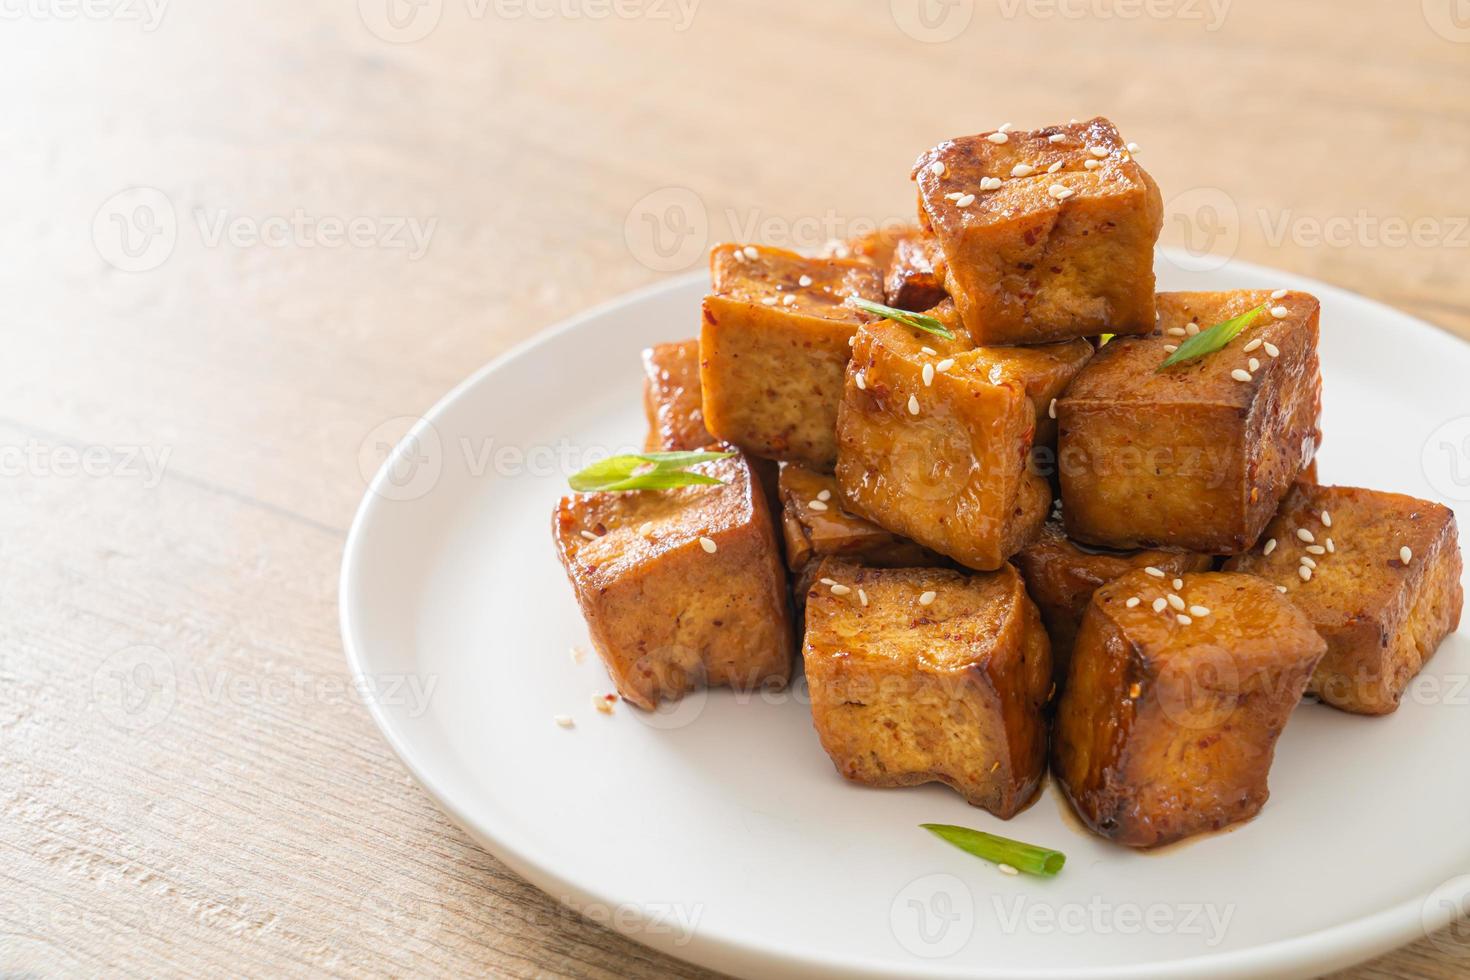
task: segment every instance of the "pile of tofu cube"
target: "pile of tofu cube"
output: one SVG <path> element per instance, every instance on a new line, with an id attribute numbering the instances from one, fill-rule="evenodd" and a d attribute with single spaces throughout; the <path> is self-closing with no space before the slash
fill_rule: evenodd
<path id="1" fill-rule="evenodd" d="M 699 337 L 644 352 L 648 451 L 722 449 L 736 454 L 698 465 L 720 485 L 567 496 L 554 510 L 553 535 L 596 646 L 623 700 L 647 710 L 706 685 L 751 690 L 788 685 L 799 643 L 816 732 L 840 774 L 856 783 L 891 788 L 938 781 L 1002 819 L 1035 799 L 1049 764 L 1078 816 L 1100 836 L 1147 848 L 1251 818 L 1263 806 L 1276 739 L 1303 696 L 1358 715 L 1394 712 L 1408 684 L 1460 620 L 1461 561 L 1453 512 L 1437 503 L 1375 490 L 1319 485 L 1314 460 L 1320 441 L 1319 300 L 1296 290 L 1156 294 L 1152 260 L 1163 217 L 1160 190 L 1110 122 L 1101 118 L 1024 132 L 1009 129 L 945 141 L 917 159 L 918 222 L 832 245 L 817 258 L 757 244 L 716 245 Z M 1224 348 L 1164 369 L 1161 364 L 1193 335 L 1254 310 L 1259 312 Z M 923 314 L 951 336 L 858 309 L 854 298 Z"/>

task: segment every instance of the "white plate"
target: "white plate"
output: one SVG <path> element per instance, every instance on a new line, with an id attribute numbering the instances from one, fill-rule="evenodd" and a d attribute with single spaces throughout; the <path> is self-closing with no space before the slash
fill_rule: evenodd
<path id="1" fill-rule="evenodd" d="M 1147 855 L 1111 845 L 1081 832 L 1054 787 L 1017 819 L 1003 823 L 939 787 L 873 791 L 840 780 L 817 742 L 800 688 L 781 697 L 692 696 L 667 715 L 646 716 L 624 704 L 610 718 L 592 710 L 591 695 L 610 690 L 551 545 L 548 517 L 569 473 L 591 459 L 583 450 L 625 450 L 642 440 L 640 348 L 693 334 L 705 277 L 691 276 L 620 299 L 546 332 L 482 369 L 433 408 L 378 475 L 350 530 L 340 586 L 346 654 L 386 738 L 427 791 L 480 843 L 539 887 L 588 916 L 681 958 L 735 974 L 974 977 L 1252 977 L 1317 975 L 1414 940 L 1463 912 L 1470 881 L 1468 746 L 1470 742 L 1470 646 L 1464 630 L 1447 640 L 1396 715 L 1371 720 L 1308 704 L 1297 711 L 1279 743 L 1265 810 L 1242 828 Z M 1470 499 L 1470 347 L 1423 323 L 1339 289 L 1235 262 L 1218 270 L 1189 270 L 1182 258 L 1160 260 L 1161 289 L 1303 288 L 1321 297 L 1325 386 L 1323 481 L 1401 491 L 1454 505 Z M 917 829 L 919 822 L 958 823 L 1060 848 L 1069 858 L 1056 880 L 1009 877 Z M 1470 958 L 1470 935 L 1449 933 L 1435 940 Z M 552 723 L 562 712 L 577 719 L 572 731 Z M 590 650 L 580 665 L 568 655 L 574 645 Z"/>

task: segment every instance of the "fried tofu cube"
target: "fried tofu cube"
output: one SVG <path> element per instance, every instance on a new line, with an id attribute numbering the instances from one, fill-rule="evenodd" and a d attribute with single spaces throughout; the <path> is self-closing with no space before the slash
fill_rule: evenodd
<path id="1" fill-rule="evenodd" d="M 791 571 L 799 573 L 811 563 L 826 558 L 841 558 L 877 567 L 906 567 L 943 565 L 942 557 L 910 540 L 900 537 L 871 522 L 844 510 L 835 477 L 808 469 L 797 464 L 785 463 L 780 467 L 779 486 L 787 563 Z"/>
<path id="2" fill-rule="evenodd" d="M 1075 641 L 1067 683 L 1057 708 L 1053 732 L 1053 769 L 1075 811 L 1092 831 L 1121 844 L 1146 849 L 1252 818 L 1269 796 L 1267 778 L 1277 740 L 1327 646 L 1304 615 L 1267 581 L 1251 575 L 1206 572 L 1183 574 L 1181 589 L 1170 580 L 1134 570 L 1095 590 Z"/>
<path id="3" fill-rule="evenodd" d="M 717 442 L 705 427 L 703 419 L 702 391 L 699 378 L 699 343 L 696 338 L 680 342 L 660 344 L 643 351 L 645 413 L 650 428 L 644 447 L 650 451 L 691 451 L 707 447 Z"/>
<path id="4" fill-rule="evenodd" d="M 946 141 L 921 155 L 914 168 L 921 224 L 934 234 L 944 257 L 946 289 L 979 344 L 1031 344 L 1108 333 L 1121 335 L 1148 334 L 1155 326 L 1154 246 L 1162 227 L 1163 207 L 1159 189 L 1107 119 L 1099 119 L 1027 132 L 989 133 Z"/>
<path id="5" fill-rule="evenodd" d="M 711 253 L 713 292 L 704 299 L 700 350 L 705 424 L 711 433 L 756 455 L 830 469 L 836 457 L 835 424 L 851 336 L 866 316 L 847 303 L 849 296 L 882 302 L 881 270 L 863 261 L 809 258 L 770 247 L 719 245 Z"/>
<path id="6" fill-rule="evenodd" d="M 936 306 L 946 299 L 944 257 L 933 235 L 917 232 L 899 239 L 896 245 L 885 276 L 886 304 L 902 310 L 924 311 Z"/>
<path id="7" fill-rule="evenodd" d="M 1159 295 L 1160 331 L 1147 338 L 1116 338 L 1101 348 L 1058 400 L 1060 482 L 1068 535 L 1084 543 L 1121 549 L 1168 547 L 1219 554 L 1239 554 L 1252 547 L 1296 477 L 1313 460 L 1319 440 L 1321 378 L 1317 351 L 1319 304 L 1313 296 L 1295 291 L 1278 298 L 1266 292 L 1163 293 Z M 1220 351 L 1160 370 L 1170 347 L 1184 341 L 1193 323 L 1203 330 L 1264 305 L 1262 312 Z"/>
<path id="8" fill-rule="evenodd" d="M 858 332 L 839 414 L 837 479 L 844 508 L 976 570 L 996 570 L 1038 531 L 1050 508 L 1050 486 L 1027 466 L 1038 417 L 1022 373 L 997 366 L 997 359 L 1034 357 L 1031 352 L 973 349 L 961 333 L 951 341 L 887 319 L 866 325 Z"/>
<path id="9" fill-rule="evenodd" d="M 823 562 L 808 595 L 803 653 L 814 725 L 837 770 L 847 779 L 870 786 L 895 787 L 938 781 L 951 786 L 970 803 L 1009 819 L 1036 796 L 1044 771 L 1047 734 L 1043 711 L 1052 681 L 1047 640 L 1038 615 L 1013 568 L 975 575 L 940 569 L 876 569 L 830 560 Z"/>
<path id="10" fill-rule="evenodd" d="M 728 686 L 743 690 L 785 685 L 791 674 L 793 643 L 785 577 L 766 500 L 747 458 L 739 455 L 697 465 L 696 470 L 724 481 L 722 486 L 691 486 L 662 491 L 600 492 L 563 497 L 554 512 L 552 529 L 558 553 L 575 592 L 593 641 L 623 699 L 648 710 L 702 686 Z"/>
<path id="11" fill-rule="evenodd" d="M 1301 609 L 1327 643 L 1327 651 L 1307 690 L 1328 704 L 1350 712 L 1373 715 L 1395 711 L 1405 690 L 1447 635 L 1457 630 L 1463 605 L 1462 562 L 1454 513 L 1444 505 L 1399 494 L 1347 487 L 1319 486 L 1300 482 L 1292 488 L 1259 547 L 1228 562 L 1229 569 L 1258 575 L 1285 589 L 1287 597 Z"/>
<path id="12" fill-rule="evenodd" d="M 1012 560 L 1025 580 L 1029 594 L 1038 607 L 1050 638 L 1055 679 L 1060 687 L 1064 685 L 1078 628 L 1097 588 L 1131 571 L 1151 567 L 1159 569 L 1169 581 L 1188 572 L 1209 571 L 1213 566 L 1213 556 L 1194 552 L 1151 550 L 1125 552 L 1103 551 L 1083 546 L 1067 538 L 1061 520 L 1053 518 L 1047 521 L 1037 539 L 1022 548 Z"/>

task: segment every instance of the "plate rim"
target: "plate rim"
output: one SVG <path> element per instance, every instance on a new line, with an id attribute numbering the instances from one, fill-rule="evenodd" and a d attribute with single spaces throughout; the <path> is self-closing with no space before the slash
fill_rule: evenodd
<path id="1" fill-rule="evenodd" d="M 1425 907 L 1441 886 L 1374 912 L 1301 935 L 1235 950 L 1135 965 L 994 970 L 930 961 L 912 964 L 911 975 L 1004 980 L 1168 980 L 1303 975 L 1347 967 L 1414 942 L 1454 921 L 1454 913 L 1427 917 Z M 690 271 L 612 297 L 530 335 L 487 362 L 443 394 L 411 426 L 375 472 L 355 510 L 344 545 L 338 581 L 339 625 L 344 653 L 354 682 L 367 691 L 366 641 L 352 613 L 362 567 L 365 530 L 375 510 L 394 502 L 379 492 L 408 437 L 422 432 L 483 380 L 530 351 L 628 305 L 682 289 L 707 277 L 704 271 Z M 636 898 L 581 886 L 550 866 L 534 847 L 515 844 L 474 818 L 419 762 L 407 736 L 397 726 L 387 706 L 368 696 L 363 701 L 381 735 L 412 777 L 446 815 L 482 847 L 555 901 L 639 908 Z M 840 954 L 811 956 L 700 930 L 682 947 L 656 930 L 639 929 L 639 917 L 613 917 L 628 938 L 685 962 L 728 972 L 780 969 L 784 975 L 831 976 L 835 970 L 846 976 L 880 978 L 892 975 L 890 967 L 842 958 Z M 1378 300 L 1314 278 L 1231 257 L 1221 268 L 1262 277 L 1275 276 L 1324 300 L 1332 295 L 1416 326 L 1431 335 L 1470 347 L 1470 341 Z M 1185 250 L 1159 247 L 1155 256 L 1191 272 Z"/>

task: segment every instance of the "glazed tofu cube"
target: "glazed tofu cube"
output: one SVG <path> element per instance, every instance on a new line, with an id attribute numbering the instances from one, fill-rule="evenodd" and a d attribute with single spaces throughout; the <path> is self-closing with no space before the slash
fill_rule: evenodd
<path id="1" fill-rule="evenodd" d="M 944 257 L 947 290 L 978 344 L 1030 344 L 1108 333 L 1125 335 L 1149 333 L 1155 324 L 1154 246 L 1162 227 L 1163 204 L 1157 185 L 1139 165 L 1111 122 L 1100 118 L 1088 122 L 1027 132 L 990 133 L 946 141 L 920 156 L 915 166 L 921 224 L 935 235 Z"/>
<path id="2" fill-rule="evenodd" d="M 1169 581 L 1188 572 L 1209 571 L 1213 566 L 1213 556 L 1194 552 L 1151 550 L 1125 552 L 1103 551 L 1079 545 L 1066 537 L 1061 521 L 1054 518 L 1047 522 L 1038 538 L 1023 548 L 1012 560 L 1025 580 L 1029 594 L 1038 607 L 1050 638 L 1055 678 L 1059 686 L 1064 686 L 1076 634 L 1094 592 L 1097 588 L 1131 571 L 1151 567 L 1159 569 Z"/>
<path id="3" fill-rule="evenodd" d="M 780 467 L 779 486 L 787 563 L 791 571 L 799 573 L 811 563 L 824 558 L 841 558 L 877 567 L 935 566 L 945 564 L 942 557 L 910 540 L 905 539 L 843 509 L 835 477 L 819 473 L 796 464 L 786 463 Z"/>
<path id="4" fill-rule="evenodd" d="M 1085 543 L 1122 549 L 1168 547 L 1220 554 L 1239 554 L 1253 546 L 1298 474 L 1313 460 L 1318 442 L 1321 382 L 1317 350 L 1319 303 L 1311 295 L 1240 291 L 1215 293 L 1167 293 L 1159 295 L 1160 331 L 1147 338 L 1117 338 L 1102 347 L 1058 401 L 1060 482 L 1068 535 Z M 1184 342 L 1193 323 L 1203 330 L 1263 305 L 1267 308 L 1218 352 L 1160 370 L 1170 347 Z"/>
<path id="5" fill-rule="evenodd" d="M 1328 647 L 1308 689 L 1324 702 L 1350 712 L 1376 715 L 1395 711 L 1406 688 L 1446 637 L 1458 628 L 1463 603 L 1462 562 L 1454 513 L 1442 505 L 1395 493 L 1297 483 L 1268 527 L 1261 546 L 1228 562 L 1228 569 L 1255 574 L 1281 586 L 1324 638 Z"/>
<path id="6" fill-rule="evenodd" d="M 1036 412 L 1024 381 L 996 368 L 997 351 L 972 349 L 961 334 L 951 341 L 886 319 L 863 326 L 857 335 L 839 417 L 839 454 L 836 475 L 845 508 L 969 567 L 995 571 L 1038 531 L 1050 508 L 1049 484 L 1027 466 L 1036 426 Z"/>
<path id="7" fill-rule="evenodd" d="M 623 699 L 647 710 L 701 686 L 729 686 L 743 690 L 784 685 L 791 673 L 792 637 L 785 578 L 766 501 L 747 459 L 737 456 L 697 465 L 697 470 L 724 481 L 723 485 L 684 487 L 670 490 L 580 494 L 562 498 L 553 515 L 553 537 L 595 645 Z"/>
<path id="8" fill-rule="evenodd" d="M 691 451 L 710 446 L 716 441 L 704 427 L 702 393 L 699 377 L 699 342 L 695 338 L 681 342 L 661 344 L 642 351 L 642 361 L 645 373 L 644 404 L 649 427 L 645 448 L 650 451 Z"/>
<path id="9" fill-rule="evenodd" d="M 873 569 L 829 560 L 821 564 L 808 596 L 803 656 L 810 690 L 813 721 L 824 748 L 843 777 L 869 786 L 896 787 L 938 781 L 950 785 L 970 803 L 1008 819 L 1035 797 L 1045 768 L 1046 724 L 1042 713 L 1052 681 L 1047 638 L 1017 573 L 1009 565 L 996 572 L 969 575 L 938 569 Z"/>
<path id="10" fill-rule="evenodd" d="M 946 299 L 944 258 L 936 240 L 931 234 L 917 233 L 898 240 L 885 277 L 886 304 L 895 308 L 913 311 L 924 311 L 938 305 Z"/>
<path id="11" fill-rule="evenodd" d="M 757 455 L 830 469 L 836 456 L 835 427 L 845 365 L 850 355 L 849 339 L 865 316 L 845 302 L 851 296 L 882 302 L 881 270 L 863 261 L 811 259 L 770 247 L 720 245 L 711 254 L 713 293 L 704 300 L 700 350 L 705 424 L 711 433 Z"/>
<path id="12" fill-rule="evenodd" d="M 1267 581 L 1247 574 L 1185 573 L 1178 589 L 1171 580 L 1135 570 L 1095 590 L 1076 639 L 1066 686 L 1058 704 L 1053 734 L 1053 768 L 1075 811 L 1093 832 L 1130 847 L 1153 847 L 1249 819 L 1259 811 L 1269 795 L 1267 781 L 1276 741 L 1326 647 L 1305 616 Z"/>

